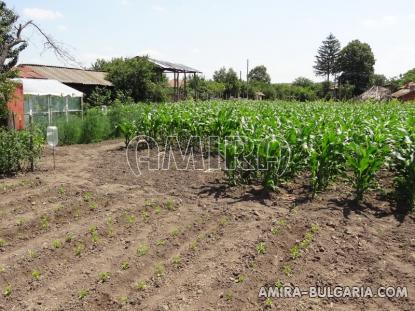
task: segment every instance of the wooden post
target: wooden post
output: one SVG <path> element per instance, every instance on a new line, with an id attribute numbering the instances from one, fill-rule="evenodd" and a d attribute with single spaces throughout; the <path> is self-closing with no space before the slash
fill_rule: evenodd
<path id="1" fill-rule="evenodd" d="M 194 92 L 195 100 L 199 99 L 197 97 L 198 81 L 196 81 L 196 73 L 193 73 L 193 79 L 195 83 L 195 88 Z"/>

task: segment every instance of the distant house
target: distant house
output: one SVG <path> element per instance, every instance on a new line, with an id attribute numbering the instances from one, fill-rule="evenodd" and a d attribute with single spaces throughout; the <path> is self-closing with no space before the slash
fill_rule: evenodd
<path id="1" fill-rule="evenodd" d="M 396 92 L 392 94 L 392 97 L 398 99 L 402 101 L 408 101 L 415 100 L 415 82 L 410 82 L 403 88 Z"/>
<path id="2" fill-rule="evenodd" d="M 359 96 L 359 99 L 364 100 L 384 101 L 389 100 L 391 97 L 391 91 L 387 88 L 380 86 L 374 86 Z"/>
<path id="3" fill-rule="evenodd" d="M 258 91 L 256 92 L 255 93 L 255 100 L 263 100 L 265 98 L 265 94 L 259 91 Z"/>
<path id="4" fill-rule="evenodd" d="M 19 71 L 19 78 L 40 79 L 47 79 L 56 80 L 85 94 L 86 98 L 90 95 L 96 87 L 112 87 L 111 83 L 105 79 L 105 72 L 66 67 L 42 65 L 30 64 L 22 64 L 17 67 Z"/>

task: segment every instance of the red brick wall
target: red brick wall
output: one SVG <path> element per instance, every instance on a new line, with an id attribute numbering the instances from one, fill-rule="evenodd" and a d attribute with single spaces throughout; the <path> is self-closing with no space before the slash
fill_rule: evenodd
<path id="1" fill-rule="evenodd" d="M 16 88 L 15 92 L 12 98 L 8 103 L 7 105 L 10 112 L 10 126 L 15 128 L 16 129 L 22 129 L 25 127 L 24 120 L 24 104 L 23 85 L 19 84 Z"/>

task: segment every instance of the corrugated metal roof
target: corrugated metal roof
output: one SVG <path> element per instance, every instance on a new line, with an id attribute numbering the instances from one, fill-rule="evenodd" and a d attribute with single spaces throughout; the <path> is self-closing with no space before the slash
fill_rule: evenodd
<path id="1" fill-rule="evenodd" d="M 96 71 L 73 68 L 65 67 L 53 66 L 30 64 L 22 64 L 17 67 L 24 68 L 22 72 L 27 72 L 31 71 L 44 78 L 57 80 L 63 83 L 75 83 L 87 85 L 94 85 L 111 86 L 111 83 L 105 79 L 105 72 Z"/>
<path id="2" fill-rule="evenodd" d="M 408 89 L 402 89 L 392 94 L 392 97 L 397 98 L 399 98 L 408 94 L 412 92 L 415 92 Z"/>
<path id="3" fill-rule="evenodd" d="M 200 73 L 202 72 L 198 70 L 181 64 L 177 64 L 165 61 L 157 60 L 149 58 L 148 60 L 158 67 L 164 70 L 168 70 L 181 72 L 192 73 Z"/>
<path id="4" fill-rule="evenodd" d="M 388 100 L 386 99 L 390 98 L 391 92 L 390 90 L 384 87 L 380 86 L 372 86 L 371 88 L 359 96 L 360 99 L 365 100 L 371 100 L 369 99 L 381 101 L 382 100 Z"/>

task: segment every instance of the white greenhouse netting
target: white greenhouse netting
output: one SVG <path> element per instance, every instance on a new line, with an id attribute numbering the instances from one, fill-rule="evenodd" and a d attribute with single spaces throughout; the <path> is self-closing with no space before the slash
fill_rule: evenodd
<path id="1" fill-rule="evenodd" d="M 67 97 L 65 96 L 76 97 L 83 97 L 83 93 L 64 84 L 56 80 L 46 79 L 31 79 L 20 78 L 16 79 L 12 79 L 23 84 L 23 91 L 24 95 L 35 95 L 42 96 L 46 95 Z"/>
<path id="2" fill-rule="evenodd" d="M 23 88 L 24 102 L 24 107 L 25 123 L 29 125 L 31 116 L 33 122 L 45 127 L 48 125 L 54 125 L 60 120 L 68 121 L 72 115 L 82 117 L 83 113 L 83 93 L 64 84 L 56 80 L 44 79 L 35 79 L 17 78 L 19 79 L 12 79 L 22 84 Z"/>

